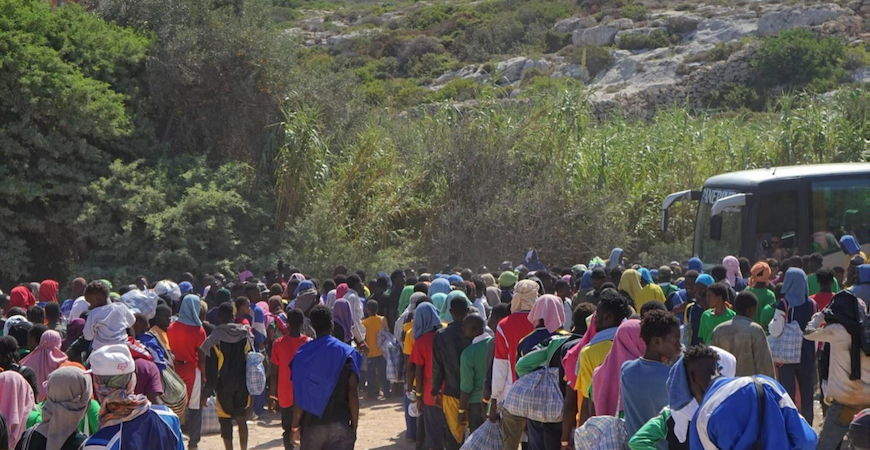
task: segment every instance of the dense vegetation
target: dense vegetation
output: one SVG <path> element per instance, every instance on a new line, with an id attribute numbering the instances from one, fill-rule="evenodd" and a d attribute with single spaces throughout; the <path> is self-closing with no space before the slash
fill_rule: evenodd
<path id="1" fill-rule="evenodd" d="M 297 47 L 275 28 L 271 2 L 178 0 L 173 2 L 102 0 L 94 15 L 73 4 L 53 11 L 43 0 L 0 0 L 0 153 L 5 161 L 0 189 L 0 283 L 4 287 L 21 280 L 99 275 L 127 281 L 139 272 L 153 278 L 193 271 L 264 269 L 280 258 L 320 274 L 338 262 L 369 270 L 403 264 L 436 264 L 455 252 L 467 266 L 516 258 L 529 246 L 537 246 L 546 260 L 562 263 L 582 261 L 617 244 L 629 248 L 632 258 L 684 258 L 693 215 L 687 207 L 677 207 L 668 236 L 658 232 L 658 208 L 665 193 L 699 185 L 712 174 L 756 166 L 870 159 L 870 93 L 847 87 L 830 102 L 799 93 L 771 97 L 765 86 L 765 112 L 727 112 L 715 115 L 680 108 L 662 112 L 649 122 L 596 121 L 579 82 L 533 75 L 523 80 L 519 99 L 507 101 L 507 89 L 459 79 L 437 92 L 423 91 L 412 81 L 383 73 L 437 74 L 431 65 L 443 60 L 485 60 L 473 53 L 494 44 L 492 52 L 506 52 L 528 44 L 529 35 L 544 37 L 552 21 L 574 6 L 553 0 L 530 9 L 520 0 L 454 7 L 468 12 L 464 26 L 455 12 L 405 17 L 423 30 L 441 30 L 446 20 L 456 25 L 452 31 L 395 38 L 401 45 L 373 38 L 361 65 L 356 57 Z M 481 100 L 474 106 L 431 105 L 400 111 L 381 107 L 458 98 Z M 797 89 L 837 73 L 823 68 L 790 81 Z M 523 25 L 524 38 L 511 41 L 500 25 L 507 19 Z M 587 65 L 607 65 L 606 53 L 586 51 Z M 847 64 L 845 53 L 829 64 Z"/>

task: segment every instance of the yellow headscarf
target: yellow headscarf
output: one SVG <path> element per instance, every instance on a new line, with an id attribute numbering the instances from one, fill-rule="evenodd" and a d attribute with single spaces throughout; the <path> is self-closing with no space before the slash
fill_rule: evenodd
<path id="1" fill-rule="evenodd" d="M 642 290 L 641 282 L 641 277 L 638 271 L 634 269 L 628 269 L 624 271 L 619 283 L 618 290 L 626 292 L 635 302 L 639 297 Z"/>

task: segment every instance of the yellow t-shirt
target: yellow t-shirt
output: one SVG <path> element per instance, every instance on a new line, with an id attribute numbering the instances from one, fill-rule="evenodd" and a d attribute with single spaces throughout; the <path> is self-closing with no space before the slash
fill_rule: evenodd
<path id="1" fill-rule="evenodd" d="M 612 340 L 605 340 L 603 341 L 586 347 L 581 350 L 579 361 L 579 366 L 577 380 L 575 390 L 585 398 L 589 398 L 589 392 L 592 382 L 593 371 L 603 363 L 612 346 Z"/>
<path id="2" fill-rule="evenodd" d="M 383 355 L 378 345 L 378 340 L 377 338 L 378 334 L 384 326 L 384 316 L 375 315 L 362 320 L 362 323 L 366 331 L 366 337 L 365 339 L 367 347 L 369 348 L 367 356 L 370 357 L 378 357 Z"/>
<path id="3" fill-rule="evenodd" d="M 405 336 L 403 343 L 403 354 L 410 356 L 412 352 L 414 345 L 414 340 L 412 328 L 413 328 L 413 320 L 403 325 L 403 329 Z"/>
<path id="4" fill-rule="evenodd" d="M 641 307 L 646 303 L 653 300 L 657 300 L 665 304 L 666 299 L 660 286 L 656 284 L 649 284 L 643 287 L 635 300 L 635 307 L 637 312 L 640 312 Z"/>

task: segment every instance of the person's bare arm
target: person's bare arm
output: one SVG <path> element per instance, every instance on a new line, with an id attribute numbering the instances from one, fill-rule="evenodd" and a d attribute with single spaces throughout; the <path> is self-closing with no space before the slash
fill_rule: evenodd
<path id="1" fill-rule="evenodd" d="M 415 377 L 416 385 L 416 400 L 418 404 L 418 408 L 422 410 L 423 405 L 422 401 L 424 390 L 423 384 L 424 368 L 422 365 L 416 365 L 416 373 Z"/>
<path id="2" fill-rule="evenodd" d="M 358 385 L 358 376 L 352 372 L 348 380 L 348 402 L 351 414 L 351 425 L 355 435 L 357 430 L 359 418 L 359 408 Z"/>
<path id="3" fill-rule="evenodd" d="M 416 365 L 407 360 L 406 363 L 406 370 L 405 368 L 407 384 L 406 385 L 406 392 L 410 392 L 415 390 L 415 385 Z"/>
<path id="4" fill-rule="evenodd" d="M 572 431 L 576 427 L 577 413 L 577 395 L 576 390 L 572 389 L 571 386 L 566 386 L 565 391 L 565 398 L 563 410 L 563 418 L 561 442 L 569 442 L 569 446 L 560 446 L 563 450 L 571 448 L 570 444 Z"/>
<path id="5" fill-rule="evenodd" d="M 208 355 L 199 347 L 197 347 L 198 361 L 199 368 L 202 375 L 203 379 L 205 379 L 206 369 L 206 360 Z"/>
<path id="6" fill-rule="evenodd" d="M 464 424 L 467 423 L 467 416 L 468 404 L 470 399 L 471 393 L 461 392 L 459 402 L 459 410 L 461 411 L 459 414 L 459 421 Z"/>
<path id="7" fill-rule="evenodd" d="M 278 372 L 278 366 L 273 363 L 270 367 L 269 389 L 270 403 L 270 409 L 275 411 L 277 402 L 276 400 L 277 396 Z"/>

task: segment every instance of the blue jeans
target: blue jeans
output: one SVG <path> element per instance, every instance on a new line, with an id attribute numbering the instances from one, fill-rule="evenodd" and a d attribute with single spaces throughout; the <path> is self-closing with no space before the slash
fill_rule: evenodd
<path id="1" fill-rule="evenodd" d="M 848 432 L 852 418 L 852 412 L 847 413 L 846 421 L 841 422 L 840 417 L 846 407 L 838 402 L 833 401 L 831 406 L 828 408 L 819 437 L 817 446 L 817 450 L 834 450 L 838 449 L 842 442 L 844 437 Z M 859 411 L 855 410 L 856 414 Z"/>
<path id="2" fill-rule="evenodd" d="M 384 356 L 378 356 L 376 357 L 368 357 L 367 362 L 367 390 L 368 396 L 373 398 L 377 397 L 379 391 L 378 386 L 378 382 L 380 382 L 380 386 L 384 393 L 385 397 L 389 397 L 391 386 L 386 375 L 386 360 Z"/>

